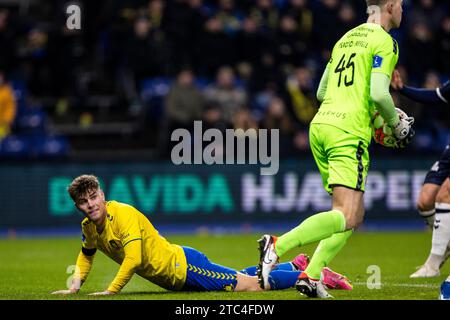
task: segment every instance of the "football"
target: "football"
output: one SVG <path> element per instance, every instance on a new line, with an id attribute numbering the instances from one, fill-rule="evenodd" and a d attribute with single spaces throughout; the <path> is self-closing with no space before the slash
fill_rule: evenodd
<path id="1" fill-rule="evenodd" d="M 394 148 L 398 147 L 398 139 L 394 136 L 393 131 L 388 125 L 385 121 L 381 115 L 378 110 L 374 115 L 372 119 L 373 132 L 373 138 L 375 142 L 389 148 Z M 397 113 L 399 114 L 400 118 L 406 118 L 408 117 L 406 113 L 400 109 L 396 108 Z"/>

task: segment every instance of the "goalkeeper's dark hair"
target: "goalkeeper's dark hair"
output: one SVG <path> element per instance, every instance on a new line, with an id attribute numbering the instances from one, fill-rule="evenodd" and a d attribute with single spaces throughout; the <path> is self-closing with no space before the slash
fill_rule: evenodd
<path id="1" fill-rule="evenodd" d="M 68 192 L 73 201 L 77 202 L 80 197 L 84 196 L 88 193 L 93 191 L 97 191 L 100 187 L 99 181 L 96 176 L 92 175 L 81 175 L 72 181 L 68 188 Z"/>

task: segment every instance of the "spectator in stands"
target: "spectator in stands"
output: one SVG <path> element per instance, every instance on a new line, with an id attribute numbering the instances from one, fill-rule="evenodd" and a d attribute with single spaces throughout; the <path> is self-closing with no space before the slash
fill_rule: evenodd
<path id="1" fill-rule="evenodd" d="M 432 30 L 424 23 L 418 23 L 413 25 L 411 29 L 408 30 L 408 36 L 406 40 L 407 50 L 403 51 L 408 69 L 414 70 L 414 74 L 417 78 L 412 80 L 415 82 L 420 81 L 418 82 L 424 81 L 425 73 L 432 68 L 436 60 L 437 55 Z"/>
<path id="2" fill-rule="evenodd" d="M 266 110 L 265 116 L 261 122 L 261 127 L 268 129 L 280 129 L 281 135 L 288 135 L 286 136 L 292 135 L 293 127 L 293 123 L 287 112 L 285 104 L 283 100 L 279 97 L 275 96 L 271 100 Z"/>
<path id="3" fill-rule="evenodd" d="M 247 108 L 241 108 L 234 114 L 233 119 L 233 127 L 235 130 L 235 135 L 238 139 L 244 137 L 250 141 L 254 141 L 254 142 L 258 140 L 257 132 L 258 128 L 258 124 L 256 120 L 255 120 L 250 112 Z M 238 153 L 237 157 L 242 157 L 243 155 Z M 225 152 L 230 152 L 233 150 L 227 150 Z M 246 149 L 248 154 L 249 149 Z M 236 130 L 240 128 L 242 130 Z"/>
<path id="4" fill-rule="evenodd" d="M 408 16 L 407 21 L 409 21 L 408 25 L 408 29 L 412 29 L 416 24 L 425 24 L 433 33 L 437 31 L 439 27 L 440 22 L 445 15 L 442 9 L 437 6 L 434 0 L 419 0 L 417 5 L 413 6 L 410 12 L 408 12 Z"/>
<path id="5" fill-rule="evenodd" d="M 165 5 L 164 1 L 160 0 L 150 0 L 148 4 L 148 17 L 151 24 L 155 29 L 161 29 L 162 25 L 162 22 L 164 14 L 164 5 Z"/>
<path id="6" fill-rule="evenodd" d="M 308 0 L 290 0 L 287 7 L 284 11 L 284 15 L 289 15 L 295 19 L 297 23 L 297 29 L 299 38 L 309 47 L 309 43 L 312 31 L 314 19 L 313 21 L 313 14 L 308 5 Z"/>
<path id="7" fill-rule="evenodd" d="M 272 83 L 268 83 L 265 89 L 255 93 L 252 97 L 250 106 L 251 106 L 253 116 L 255 117 L 257 121 L 261 121 L 267 110 L 271 102 L 278 94 L 277 86 L 273 85 Z"/>
<path id="8" fill-rule="evenodd" d="M 155 36 L 156 34 L 153 30 L 150 21 L 145 17 L 140 17 L 135 20 L 134 25 L 133 33 L 127 45 L 127 52 L 128 64 L 134 75 L 135 81 L 137 85 L 145 78 L 167 75 L 169 66 L 170 56 L 167 43 L 164 37 Z"/>
<path id="9" fill-rule="evenodd" d="M 244 16 L 243 13 L 238 10 L 235 6 L 235 0 L 219 0 L 219 6 L 218 10 L 216 14 L 221 21 L 224 28 L 224 32 L 228 35 L 232 37 L 236 35 L 241 29 L 241 24 Z"/>
<path id="10" fill-rule="evenodd" d="M 166 116 L 169 123 L 168 127 L 170 132 L 176 128 L 184 128 L 188 129 L 193 125 L 193 121 L 197 120 L 201 120 L 205 107 L 206 100 L 200 90 L 195 85 L 195 79 L 192 69 L 186 68 L 179 72 L 176 83 L 173 85 L 165 99 L 165 106 Z"/>
<path id="11" fill-rule="evenodd" d="M 0 71 L 0 141 L 10 134 L 11 130 L 15 117 L 17 108 L 13 89 L 6 81 L 5 75 L 3 71 Z"/>
<path id="12" fill-rule="evenodd" d="M 343 3 L 338 12 L 339 23 L 337 27 L 339 35 L 343 35 L 344 34 L 351 29 L 357 26 L 359 21 L 357 20 L 357 16 L 353 7 L 348 3 Z"/>
<path id="13" fill-rule="evenodd" d="M 174 56 L 173 61 L 176 67 L 180 67 L 184 65 L 190 65 L 194 62 L 193 58 L 195 54 L 195 49 L 202 31 L 205 19 L 205 17 L 201 11 L 201 2 L 190 0 L 174 0 L 172 1 L 165 1 L 164 14 L 162 25 L 165 32 L 172 45 L 172 51 Z"/>
<path id="14" fill-rule="evenodd" d="M 339 0 L 320 0 L 320 3 L 315 7 L 314 12 L 314 27 L 313 25 L 314 38 L 317 39 L 315 46 L 319 45 L 318 49 L 327 50 L 331 50 L 333 45 L 342 35 L 338 33 L 340 31 L 335 27 L 339 26 Z"/>
<path id="15" fill-rule="evenodd" d="M 277 91 L 282 85 L 284 77 L 282 71 L 278 67 L 275 60 L 274 53 L 264 47 L 264 49 L 259 60 L 254 63 L 254 70 L 253 70 L 248 89 L 252 95 L 258 92 L 267 90 L 267 88 Z"/>
<path id="16" fill-rule="evenodd" d="M 230 128 L 223 120 L 222 114 L 221 113 L 221 109 L 217 106 L 213 104 L 207 104 L 204 111 L 203 116 L 203 131 L 205 131 L 209 129 L 219 129 L 224 135 L 226 131 L 226 129 Z"/>
<path id="17" fill-rule="evenodd" d="M 286 15 L 281 17 L 280 24 L 275 37 L 276 49 L 276 55 L 277 65 L 284 71 L 292 71 L 297 65 L 302 63 L 306 56 L 307 49 L 306 44 L 298 35 L 298 23 L 291 15 Z"/>
<path id="18" fill-rule="evenodd" d="M 236 62 L 236 47 L 232 38 L 225 33 L 222 21 L 216 16 L 211 16 L 205 23 L 203 32 L 200 37 L 197 51 L 196 64 L 198 72 L 201 75 L 212 79 L 221 65 L 234 65 Z"/>
<path id="19" fill-rule="evenodd" d="M 264 36 L 259 32 L 258 28 L 257 21 L 254 17 L 248 16 L 243 20 L 242 24 L 242 28 L 238 36 L 237 45 L 238 49 L 239 61 L 244 62 L 251 64 L 259 60 L 261 54 L 261 50 L 265 47 Z"/>
<path id="20" fill-rule="evenodd" d="M 196 120 L 202 120 L 203 115 L 206 105 L 206 101 L 203 95 L 195 84 L 195 77 L 192 70 L 189 68 L 184 68 L 178 73 L 176 82 L 171 88 L 165 99 L 165 119 L 161 122 L 159 141 L 159 148 L 164 156 L 170 155 L 171 146 L 170 137 L 173 131 L 179 128 L 188 129 L 186 130 L 192 131 L 194 122 Z"/>
<path id="21" fill-rule="evenodd" d="M 236 38 L 236 44 L 238 59 L 237 69 L 240 77 L 246 82 L 248 91 L 253 91 L 252 84 L 252 78 L 257 63 L 261 60 L 262 52 L 270 47 L 269 38 L 258 29 L 256 17 L 246 16 L 242 23 L 242 28 Z"/>
<path id="22" fill-rule="evenodd" d="M 50 70 L 51 62 L 48 49 L 48 33 L 40 27 L 34 27 L 27 33 L 25 42 L 19 46 L 19 55 L 25 63 L 24 67 L 29 88 L 31 93 L 35 96 L 42 96 L 50 94 L 52 90 L 52 79 Z"/>
<path id="23" fill-rule="evenodd" d="M 146 77 L 152 76 L 156 75 L 153 68 L 153 64 L 151 52 L 151 44 L 149 38 L 149 36 L 151 25 L 148 19 L 143 17 L 135 20 L 134 25 L 133 33 L 127 46 L 127 56 L 129 65 L 135 76 L 136 84 Z"/>
<path id="24" fill-rule="evenodd" d="M 303 73 L 305 78 L 316 79 L 329 58 L 334 43 L 346 30 L 366 19 L 366 1 L 357 0 L 143 0 L 116 2 L 107 1 L 84 1 L 81 31 L 62 30 L 66 18 L 64 2 L 56 5 L 45 2 L 32 2 L 24 13 L 17 14 L 17 4 L 8 6 L 15 9 L 0 9 L 0 47 L 8 50 L 0 50 L 0 69 L 24 82 L 26 88 L 34 97 L 43 98 L 47 107 L 62 106 L 56 114 L 65 114 L 56 121 L 74 121 L 94 96 L 112 94 L 112 107 L 105 111 L 105 120 L 132 116 L 133 120 L 152 121 L 152 117 L 140 118 L 140 80 L 150 77 L 167 77 L 170 82 L 183 65 L 191 65 L 197 75 L 213 79 L 221 66 L 228 65 L 237 70 L 246 87 L 239 95 L 249 97 L 252 102 L 257 101 L 260 117 L 264 114 L 270 97 L 277 94 L 284 99 L 287 109 L 302 127 L 306 129 L 315 99 L 309 79 L 299 89 L 298 85 L 286 86 L 285 77 L 292 74 L 292 66 L 306 65 L 315 73 L 306 76 L 309 71 Z M 449 7 L 446 1 L 419 0 L 403 2 L 405 9 L 409 11 L 408 20 L 394 35 L 399 42 L 403 66 L 410 73 L 409 82 L 417 87 L 423 85 L 427 73 L 435 69 L 447 76 L 450 72 L 450 28 Z M 243 106 L 251 106 L 254 114 L 254 104 L 240 103 L 240 107 L 224 108 L 220 98 L 212 104 L 221 112 L 210 111 L 214 118 L 218 114 L 232 127 L 232 115 Z M 432 119 L 422 116 L 433 111 L 427 109 L 416 121 L 416 128 L 426 128 Z M 307 140 L 302 136 L 296 140 L 302 146 Z M 53 103 L 58 97 L 62 97 L 62 103 Z M 122 108 L 128 103 L 133 107 Z M 413 106 L 407 101 L 407 109 Z"/>
<path id="25" fill-rule="evenodd" d="M 234 114 L 233 121 L 233 126 L 235 130 L 237 129 L 241 129 L 245 131 L 249 129 L 258 129 L 258 124 L 256 120 L 255 120 L 250 112 L 247 108 L 241 108 Z"/>
<path id="26" fill-rule="evenodd" d="M 263 32 L 267 33 L 271 33 L 277 29 L 279 22 L 279 11 L 274 5 L 273 0 L 257 0 L 256 6 L 253 7 L 250 11 L 250 15 L 256 18 L 257 22 L 258 22 L 258 26 Z"/>
<path id="27" fill-rule="evenodd" d="M 247 94 L 244 88 L 238 86 L 236 80 L 233 68 L 226 66 L 220 68 L 217 74 L 216 81 L 215 83 L 207 87 L 205 91 L 205 96 L 208 102 L 219 107 L 223 116 L 224 121 L 229 124 L 233 123 L 234 116 L 239 109 L 244 108 L 247 104 Z"/>
<path id="28" fill-rule="evenodd" d="M 298 67 L 291 75 L 287 77 L 284 88 L 282 90 L 282 95 L 289 109 L 303 129 L 307 127 L 317 111 L 317 103 L 314 90 L 311 71 L 307 68 L 303 67 Z"/>
<path id="29" fill-rule="evenodd" d="M 263 119 L 260 123 L 260 128 L 271 129 L 279 129 L 280 157 L 285 157 L 291 155 L 294 150 L 294 145 L 293 145 L 295 130 L 295 124 L 286 109 L 286 106 L 283 100 L 279 97 L 273 97 L 270 102 Z"/>

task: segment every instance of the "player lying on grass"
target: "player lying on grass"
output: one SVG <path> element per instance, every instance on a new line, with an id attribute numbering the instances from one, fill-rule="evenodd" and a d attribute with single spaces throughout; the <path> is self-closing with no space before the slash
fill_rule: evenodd
<path id="1" fill-rule="evenodd" d="M 145 216 L 132 206 L 114 201 L 107 201 L 96 177 L 91 175 L 82 175 L 73 180 L 69 187 L 68 191 L 76 206 L 86 217 L 82 223 L 83 244 L 76 263 L 76 268 L 71 287 L 67 290 L 56 291 L 52 294 L 70 294 L 78 292 L 85 281 L 92 266 L 97 248 L 120 265 L 117 275 L 106 290 L 92 295 L 108 295 L 118 293 L 128 282 L 135 273 L 163 288 L 176 291 L 261 291 L 256 275 L 256 266 L 239 271 L 210 262 L 204 254 L 192 248 L 172 244 L 162 237 Z M 269 277 L 270 289 L 275 290 L 293 287 L 298 277 L 308 264 L 309 260 L 304 254 L 298 256 L 290 263 L 278 264 Z M 353 289 L 347 278 L 326 268 L 322 273 L 323 283 L 330 288 L 339 289 Z"/>

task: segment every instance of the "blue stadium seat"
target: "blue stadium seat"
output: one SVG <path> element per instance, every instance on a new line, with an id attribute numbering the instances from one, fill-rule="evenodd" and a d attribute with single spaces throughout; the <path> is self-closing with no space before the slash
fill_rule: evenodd
<path id="1" fill-rule="evenodd" d="M 159 77 L 155 78 L 150 78 L 146 79 L 141 82 L 141 98 L 145 101 L 158 98 L 164 97 L 169 91 L 172 84 L 172 79 L 164 77 Z"/>
<path id="2" fill-rule="evenodd" d="M 56 158 L 68 156 L 69 150 L 69 145 L 65 137 L 59 136 L 37 135 L 32 138 L 33 142 L 33 155 L 38 158 Z"/>
<path id="3" fill-rule="evenodd" d="M 19 105 L 23 103 L 25 103 L 25 98 L 27 95 L 28 94 L 26 85 L 25 81 L 15 79 L 10 82 L 12 87 L 13 88 L 16 100 L 17 101 Z"/>
<path id="4" fill-rule="evenodd" d="M 155 78 L 150 78 L 146 79 L 141 82 L 141 88 L 140 92 L 141 98 L 143 102 L 147 107 L 147 115 L 152 118 L 161 118 L 164 110 L 164 98 L 170 90 L 172 83 L 172 79 L 164 77 L 159 77 Z"/>
<path id="5" fill-rule="evenodd" d="M 31 146 L 29 138 L 21 136 L 15 135 L 8 136 L 0 142 L 0 158 L 26 158 L 30 157 L 31 153 Z"/>
<path id="6" fill-rule="evenodd" d="M 274 97 L 274 95 L 264 91 L 259 91 L 261 92 L 256 93 L 250 103 L 250 106 L 253 111 L 263 114 L 267 111 L 266 110 L 270 104 L 271 101 Z"/>
<path id="7" fill-rule="evenodd" d="M 45 113 L 41 109 L 37 108 L 31 108 L 33 109 L 26 108 L 28 109 L 23 110 L 18 114 L 16 123 L 18 132 L 25 134 L 42 134 L 46 132 L 47 124 L 47 117 Z"/>
<path id="8" fill-rule="evenodd" d="M 213 84 L 213 82 L 215 82 L 210 79 L 205 77 L 196 77 L 195 79 L 195 83 L 196 87 L 200 90 L 202 90 L 206 89 L 209 85 Z"/>

